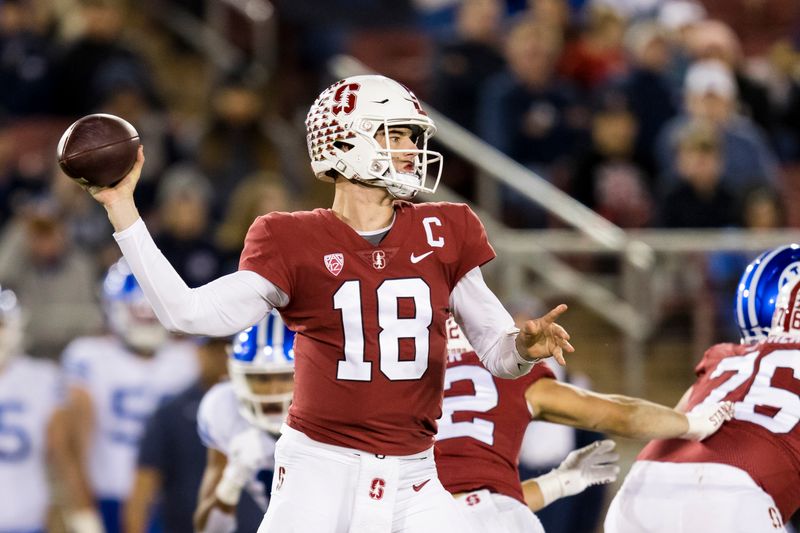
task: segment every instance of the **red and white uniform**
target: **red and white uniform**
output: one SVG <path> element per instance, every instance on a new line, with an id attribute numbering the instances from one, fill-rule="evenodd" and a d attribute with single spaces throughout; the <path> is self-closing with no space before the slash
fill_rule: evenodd
<path id="1" fill-rule="evenodd" d="M 708 533 L 719 531 L 783 531 L 783 524 L 800 506 L 800 348 L 800 343 L 768 342 L 753 345 L 720 344 L 709 349 L 696 369 L 697 379 L 689 399 L 688 411 L 698 405 L 727 400 L 735 402 L 735 416 L 715 434 L 700 442 L 676 439 L 652 441 L 643 450 L 611 507 L 606 522 L 607 532 L 650 531 L 701 531 Z M 668 505 L 655 505 L 648 495 L 660 491 L 675 495 Z M 717 496 L 727 508 L 714 507 L 709 501 Z M 675 525 L 676 516 L 683 516 L 680 526 Z"/>
<path id="2" fill-rule="evenodd" d="M 259 273 L 287 294 L 290 302 L 279 310 L 286 325 L 297 332 L 295 344 L 295 389 L 287 424 L 318 442 L 388 455 L 409 455 L 431 448 L 436 432 L 436 420 L 440 415 L 446 358 L 445 322 L 448 316 L 450 293 L 463 275 L 495 257 L 480 221 L 467 206 L 447 203 L 414 204 L 397 202 L 393 226 L 383 241 L 374 247 L 327 209 L 293 213 L 273 213 L 259 218 L 249 230 L 239 268 Z"/>
<path id="3" fill-rule="evenodd" d="M 519 453 L 526 429 L 531 420 L 531 413 L 525 397 L 526 389 L 539 379 L 556 377 L 546 364 L 538 364 L 526 375 L 514 380 L 497 378 L 484 368 L 474 350 L 460 353 L 459 347 L 468 343 L 455 323 L 450 321 L 448 331 L 451 336 L 445 382 L 445 396 L 435 448 L 439 478 L 447 490 L 453 494 L 468 493 L 459 499 L 466 511 L 478 512 L 486 517 L 473 516 L 471 520 L 489 524 L 503 524 L 506 531 L 536 531 L 533 524 L 544 531 L 525 503 L 518 472 Z"/>
<path id="4" fill-rule="evenodd" d="M 259 532 L 284 531 L 288 525 L 298 532 L 395 532 L 438 532 L 454 528 L 467 533 L 471 528 L 437 478 L 432 448 L 441 410 L 446 358 L 445 322 L 450 313 L 451 292 L 465 274 L 495 257 L 482 225 L 468 206 L 444 203 L 415 205 L 397 201 L 392 229 L 376 247 L 326 209 L 297 213 L 273 213 L 257 219 L 247 237 L 239 268 L 262 275 L 288 296 L 288 303 L 279 309 L 285 324 L 295 331 L 295 389 L 286 427 L 276 446 L 276 469 L 270 505 Z"/>

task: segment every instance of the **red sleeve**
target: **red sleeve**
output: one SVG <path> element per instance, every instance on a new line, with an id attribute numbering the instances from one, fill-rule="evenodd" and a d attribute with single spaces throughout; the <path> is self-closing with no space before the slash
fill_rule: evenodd
<path id="1" fill-rule="evenodd" d="M 455 272 L 455 283 L 459 280 L 468 272 L 474 268 L 481 266 L 496 257 L 496 253 L 489 243 L 484 226 L 475 213 L 465 203 L 459 206 L 462 211 L 463 229 L 464 233 L 461 240 L 462 243 L 459 264 Z"/>
<path id="2" fill-rule="evenodd" d="M 554 373 L 546 363 L 541 362 L 534 365 L 530 372 L 524 376 L 517 378 L 517 381 L 522 381 L 525 385 L 524 389 L 526 389 L 537 381 L 544 378 L 557 379 Z"/>
<path id="3" fill-rule="evenodd" d="M 248 270 L 257 273 L 277 286 L 291 298 L 291 276 L 282 258 L 280 240 L 280 234 L 272 229 L 270 215 L 266 215 L 257 218 L 249 229 L 245 239 L 244 247 L 240 257 L 239 270 Z"/>

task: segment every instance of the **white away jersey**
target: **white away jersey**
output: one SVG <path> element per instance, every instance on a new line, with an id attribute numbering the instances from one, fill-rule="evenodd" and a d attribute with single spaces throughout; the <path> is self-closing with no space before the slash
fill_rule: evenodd
<path id="1" fill-rule="evenodd" d="M 202 441 L 206 447 L 215 449 L 228 456 L 232 439 L 240 433 L 252 427 L 238 411 L 238 402 L 232 384 L 227 381 L 214 386 L 206 393 L 201 402 L 198 412 L 198 431 Z M 253 499 L 262 509 L 266 510 L 270 493 L 274 468 L 274 457 L 275 439 L 266 432 L 262 432 L 265 450 L 269 451 L 269 463 L 249 482 L 245 488 Z"/>
<path id="2" fill-rule="evenodd" d="M 32 531 L 44 528 L 50 493 L 46 474 L 47 428 L 54 411 L 63 405 L 64 390 L 59 369 L 54 363 L 20 356 L 11 359 L 5 369 L 0 369 L 0 531 Z"/>
<path id="3" fill-rule="evenodd" d="M 97 498 L 124 499 L 130 490 L 134 474 L 139 440 L 148 419 L 162 401 L 177 394 L 194 382 L 198 375 L 196 347 L 188 341 L 172 341 L 167 343 L 150 358 L 137 357 L 113 336 L 79 338 L 72 342 L 64 352 L 63 363 L 69 386 L 83 389 L 91 396 L 94 412 L 95 432 L 88 459 L 90 482 Z"/>

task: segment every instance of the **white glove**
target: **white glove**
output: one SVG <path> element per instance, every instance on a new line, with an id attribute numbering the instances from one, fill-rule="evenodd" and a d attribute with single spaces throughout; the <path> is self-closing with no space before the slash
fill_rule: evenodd
<path id="1" fill-rule="evenodd" d="M 589 486 L 610 483 L 616 480 L 620 469 L 616 462 L 619 458 L 618 454 L 612 451 L 615 447 L 615 441 L 606 439 L 572 451 L 568 455 L 559 467 L 535 479 L 542 493 L 545 506 L 560 498 L 580 493 Z"/>
<path id="2" fill-rule="evenodd" d="M 99 514 L 94 508 L 84 508 L 68 512 L 65 516 L 66 531 L 69 533 L 105 533 L 104 526 Z"/>
<path id="3" fill-rule="evenodd" d="M 220 501 L 226 505 L 235 506 L 238 502 L 241 491 L 249 481 L 253 479 L 259 470 L 270 465 L 270 451 L 264 446 L 264 436 L 260 429 L 252 427 L 234 436 L 232 440 L 227 460 L 228 461 L 221 478 L 215 490 L 215 494 Z"/>
<path id="4" fill-rule="evenodd" d="M 697 406 L 690 412 L 685 415 L 687 419 L 689 430 L 681 437 L 692 440 L 701 441 L 715 433 L 722 425 L 726 421 L 731 419 L 734 414 L 734 404 L 729 401 L 725 401 L 707 405 L 703 404 Z"/>

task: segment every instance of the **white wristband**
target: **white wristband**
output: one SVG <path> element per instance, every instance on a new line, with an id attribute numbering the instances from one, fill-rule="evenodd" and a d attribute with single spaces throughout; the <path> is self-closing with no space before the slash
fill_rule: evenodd
<path id="1" fill-rule="evenodd" d="M 70 512 L 65 516 L 66 528 L 69 533 L 104 533 L 104 526 L 97 511 L 93 508 L 87 508 Z"/>
<path id="2" fill-rule="evenodd" d="M 223 475 L 216 487 L 215 492 L 216 498 L 225 505 L 236 506 L 240 498 L 241 492 L 243 487 L 231 478 Z"/>
<path id="3" fill-rule="evenodd" d="M 560 477 L 560 473 L 555 469 L 534 479 L 535 480 L 541 491 L 543 499 L 543 506 L 547 506 L 554 501 L 563 497 L 564 492 Z"/>

